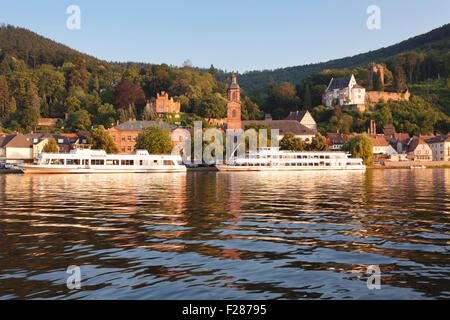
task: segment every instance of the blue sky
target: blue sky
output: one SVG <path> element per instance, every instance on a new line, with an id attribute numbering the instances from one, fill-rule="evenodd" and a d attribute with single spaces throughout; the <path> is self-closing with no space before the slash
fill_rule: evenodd
<path id="1" fill-rule="evenodd" d="M 450 22 L 450 0 L 409 1 L 405 0 L 317 0 L 313 1 L 287 0 L 268 1 L 262 0 L 196 0 L 132 1 L 71 0 L 7 1 L 3 0 L 0 11 L 0 22 L 24 27 L 80 51 L 108 61 L 133 61 L 181 65 L 188 58 L 195 66 L 208 67 L 212 64 L 217 68 L 241 72 L 307 64 L 348 56 L 390 45 L 430 30 Z M 66 21 L 69 16 L 66 12 L 68 5 L 78 5 L 81 10 L 81 30 L 70 30 L 66 28 Z M 381 30 L 369 30 L 366 26 L 368 5 L 378 5 L 381 10 Z"/>

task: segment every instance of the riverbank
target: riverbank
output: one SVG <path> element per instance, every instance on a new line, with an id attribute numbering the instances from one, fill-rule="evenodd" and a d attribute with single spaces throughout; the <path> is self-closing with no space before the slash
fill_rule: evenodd
<path id="1" fill-rule="evenodd" d="M 215 167 L 194 167 L 190 168 L 187 168 L 187 171 L 192 172 L 204 172 L 217 171 L 219 170 Z"/>
<path id="2" fill-rule="evenodd" d="M 421 168 L 450 168 L 450 164 L 435 164 L 437 165 L 429 164 L 406 164 L 404 165 L 373 165 L 367 166 L 367 169 L 402 169 Z"/>

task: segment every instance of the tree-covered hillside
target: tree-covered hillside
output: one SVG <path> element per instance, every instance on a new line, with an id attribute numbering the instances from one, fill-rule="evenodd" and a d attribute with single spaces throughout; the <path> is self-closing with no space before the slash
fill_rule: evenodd
<path id="1" fill-rule="evenodd" d="M 226 95 L 227 85 L 217 81 L 212 72 L 198 72 L 189 65 L 179 68 L 163 64 L 159 65 L 128 63 L 123 64 L 106 62 L 81 53 L 22 28 L 2 25 L 0 29 L 0 118 L 3 126 L 15 131 L 27 131 L 34 130 L 40 117 L 63 118 L 67 115 L 69 122 L 58 124 L 66 131 L 85 129 L 98 125 L 109 127 L 118 120 L 123 122 L 130 118 L 141 119 L 152 119 L 155 115 L 145 111 L 146 102 L 155 98 L 158 92 L 165 91 L 177 101 L 181 102 L 182 111 L 207 118 L 223 118 L 226 114 Z M 243 94 L 243 110 L 242 114 L 244 119 L 259 118 L 263 115 L 256 104 Z"/>
<path id="2" fill-rule="evenodd" d="M 373 61 L 385 60 L 404 52 L 413 51 L 425 53 L 433 53 L 437 55 L 447 54 L 450 48 L 450 23 L 424 34 L 416 36 L 391 46 L 368 52 L 326 62 L 277 69 L 273 70 L 253 71 L 239 75 L 240 84 L 247 92 L 251 92 L 255 86 L 264 92 L 266 79 L 271 76 L 276 83 L 287 82 L 298 84 L 309 75 L 317 73 L 327 69 L 331 69 L 354 68 L 359 66 L 363 66 Z M 230 76 L 229 73 L 218 72 L 216 76 L 220 82 Z"/>

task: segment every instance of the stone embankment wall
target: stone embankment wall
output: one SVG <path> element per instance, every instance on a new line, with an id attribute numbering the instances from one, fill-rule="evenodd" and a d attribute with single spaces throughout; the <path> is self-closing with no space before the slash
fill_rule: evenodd
<path id="1" fill-rule="evenodd" d="M 447 165 L 450 166 L 450 161 L 397 161 L 385 161 L 384 164 L 385 167 L 402 167 L 419 166 L 423 165 L 426 166 L 443 166 Z"/>

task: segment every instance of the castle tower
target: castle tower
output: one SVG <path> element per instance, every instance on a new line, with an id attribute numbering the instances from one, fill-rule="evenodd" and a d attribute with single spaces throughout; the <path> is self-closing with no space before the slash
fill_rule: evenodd
<path id="1" fill-rule="evenodd" d="M 372 63 L 369 64 L 367 68 L 367 81 L 368 87 L 372 87 L 373 83 L 373 78 L 375 74 L 375 73 L 379 72 L 380 76 L 380 81 L 381 79 L 382 86 L 384 86 L 384 68 L 382 65 L 376 64 L 372 62 Z"/>
<path id="2" fill-rule="evenodd" d="M 240 88 L 237 82 L 235 73 L 232 76 L 232 81 L 228 89 L 227 117 L 227 130 L 242 130 L 241 117 L 241 111 L 240 92 Z"/>

